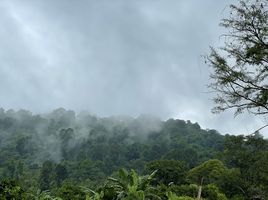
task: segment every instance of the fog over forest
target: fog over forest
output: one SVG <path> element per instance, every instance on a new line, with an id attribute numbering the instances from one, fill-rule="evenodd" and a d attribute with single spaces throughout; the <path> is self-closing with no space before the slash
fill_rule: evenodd
<path id="1" fill-rule="evenodd" d="M 268 200 L 268 0 L 94 0 L 0 0 L 0 200 Z"/>

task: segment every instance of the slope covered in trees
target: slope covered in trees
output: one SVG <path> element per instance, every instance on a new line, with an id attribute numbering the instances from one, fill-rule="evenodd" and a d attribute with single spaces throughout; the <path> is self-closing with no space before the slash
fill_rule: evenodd
<path id="1" fill-rule="evenodd" d="M 137 118 L 125 117 L 115 117 L 101 118 L 85 113 L 80 114 L 60 108 L 51 113 L 40 115 L 34 115 L 25 110 L 13 111 L 0 109 L 0 200 L 28 199 L 99 200 L 191 200 L 195 199 L 216 200 L 268 200 L 268 142 L 257 132 L 250 135 L 221 135 L 215 130 L 204 130 L 196 123 L 175 119 L 163 121 L 153 117 L 144 115 Z M 231 10 L 229 18 L 223 20 L 221 25 L 230 31 L 225 35 L 225 47 L 217 50 L 212 48 L 207 60 L 213 70 L 211 74 L 212 82 L 209 86 L 215 94 L 214 100 L 216 105 L 214 111 L 219 112 L 235 108 L 235 115 L 240 114 L 245 111 L 258 116 L 264 116 L 268 113 L 267 64 L 268 12 L 267 0 L 240 1 L 239 5 L 231 5 Z"/>
<path id="2" fill-rule="evenodd" d="M 201 182 L 203 182 L 202 197 L 209 199 L 249 199 L 254 196 L 267 196 L 268 175 L 268 143 L 258 134 L 247 136 L 224 136 L 213 130 L 204 130 L 197 124 L 189 121 L 170 119 L 165 122 L 150 116 L 141 116 L 137 118 L 119 117 L 99 118 L 86 113 L 77 115 L 73 112 L 60 108 L 48 114 L 40 115 L 34 115 L 24 110 L 17 111 L 9 110 L 0 112 L 0 191 L 2 200 L 13 195 L 15 199 L 51 198 L 55 196 L 64 199 L 160 199 L 188 199 L 196 197 Z"/>

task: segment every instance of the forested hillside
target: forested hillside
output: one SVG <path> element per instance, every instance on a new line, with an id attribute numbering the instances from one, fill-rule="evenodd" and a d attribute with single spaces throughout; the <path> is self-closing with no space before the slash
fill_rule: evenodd
<path id="1" fill-rule="evenodd" d="M 115 117 L 101 118 L 85 113 L 76 114 L 75 112 L 60 108 L 51 113 L 40 115 L 34 115 L 25 110 L 14 111 L 1 109 L 0 118 L 0 176 L 1 180 L 0 189 L 0 199 L 50 199 L 58 197 L 64 199 L 182 199 L 191 199 L 197 196 L 199 186 L 202 181 L 202 197 L 212 200 L 219 199 L 248 199 L 255 195 L 263 195 L 267 197 L 268 185 L 268 143 L 258 134 L 247 136 L 222 136 L 215 130 L 203 130 L 197 123 L 176 119 L 170 119 L 165 122 L 153 117 L 144 115 L 137 118 L 125 117 Z M 178 196 L 189 196 L 184 198 Z"/>
<path id="2" fill-rule="evenodd" d="M 186 1 L 124 0 L 106 1 L 82 0 L 78 1 L 54 0 L 0 0 L 0 92 L 0 200 L 268 200 L 268 141 L 267 137 L 268 121 L 268 0 L 218 0 Z M 212 107 L 212 113 L 217 114 L 228 111 L 222 118 L 214 118 L 209 111 Z M 205 128 L 187 119 L 198 119 Z M 167 116 L 180 116 L 184 119 L 167 119 Z M 92 110 L 96 115 L 86 111 L 78 113 L 77 110 Z M 236 117 L 245 114 L 242 119 L 232 118 Z M 51 111 L 59 106 L 66 107 Z M 218 130 L 209 129 L 210 125 Z"/>

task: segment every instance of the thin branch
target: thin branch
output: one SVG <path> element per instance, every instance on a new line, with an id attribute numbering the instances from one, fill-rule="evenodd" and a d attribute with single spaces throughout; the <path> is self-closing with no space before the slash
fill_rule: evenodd
<path id="1" fill-rule="evenodd" d="M 268 124 L 267 124 L 263 126 L 253 132 L 252 134 L 254 134 L 267 127 L 268 127 Z"/>

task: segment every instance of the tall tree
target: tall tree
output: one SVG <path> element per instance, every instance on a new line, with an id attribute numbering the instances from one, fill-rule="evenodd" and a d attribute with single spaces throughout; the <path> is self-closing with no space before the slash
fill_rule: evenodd
<path id="1" fill-rule="evenodd" d="M 241 0 L 238 5 L 230 5 L 230 14 L 228 18 L 222 20 L 220 25 L 227 29 L 227 33 L 222 35 L 225 40 L 225 46 L 219 49 L 211 48 L 210 54 L 207 58 L 207 62 L 212 66 L 213 71 L 211 74 L 212 82 L 209 86 L 216 95 L 214 99 L 216 105 L 213 110 L 215 112 L 220 112 L 229 109 L 235 109 L 235 115 L 242 113 L 243 111 L 247 111 L 252 114 L 259 115 L 268 114 L 268 0 Z"/>
<path id="2" fill-rule="evenodd" d="M 40 184 L 39 186 L 41 190 L 41 191 L 50 190 L 52 186 L 53 177 L 53 173 L 54 169 L 53 166 L 53 162 L 49 161 L 45 161 L 42 166 L 41 171 L 40 169 L 39 184 Z"/>
<path id="3" fill-rule="evenodd" d="M 225 149 L 223 156 L 224 161 L 225 160 L 226 164 L 232 167 L 239 168 L 241 173 L 242 183 L 239 187 L 244 193 L 247 197 L 260 196 L 267 200 L 268 196 L 268 175 L 267 177 L 268 171 L 268 144 L 267 140 L 264 140 L 261 136 L 257 134 L 246 136 L 241 135 L 239 136 L 226 136 Z"/>

